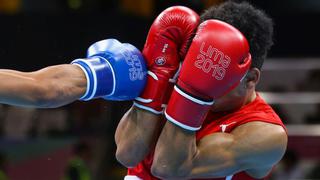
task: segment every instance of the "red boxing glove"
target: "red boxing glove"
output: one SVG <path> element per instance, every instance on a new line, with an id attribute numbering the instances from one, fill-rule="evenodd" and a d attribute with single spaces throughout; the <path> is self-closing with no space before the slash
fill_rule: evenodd
<path id="1" fill-rule="evenodd" d="M 180 65 L 180 61 L 184 59 L 189 45 L 199 23 L 199 16 L 192 10 L 186 7 L 178 6 L 174 6 L 163 11 L 155 20 L 150 28 L 144 48 L 142 53 L 147 63 L 148 73 L 146 86 L 140 97 L 136 98 L 134 105 L 138 107 L 149 111 L 156 114 L 160 114 L 163 112 L 163 108 L 166 104 L 169 98 L 173 88 L 173 84 L 175 83 L 176 75 Z"/>
<path id="2" fill-rule="evenodd" d="M 245 76 L 251 65 L 251 56 L 249 52 L 249 46 L 247 41 L 241 32 L 232 26 L 224 22 L 216 20 L 207 20 L 201 24 L 194 39 L 183 63 L 178 81 L 170 98 L 165 114 L 167 119 L 177 125 L 185 129 L 194 131 L 200 129 L 206 115 L 214 101 L 216 99 L 224 95 L 236 87 Z"/>

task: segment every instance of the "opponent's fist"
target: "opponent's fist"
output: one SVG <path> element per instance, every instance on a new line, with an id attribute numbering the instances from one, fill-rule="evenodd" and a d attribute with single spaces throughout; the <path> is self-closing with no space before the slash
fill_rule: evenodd
<path id="1" fill-rule="evenodd" d="M 131 44 L 121 43 L 115 39 L 107 39 L 95 43 L 88 48 L 86 59 L 76 59 L 71 63 L 79 66 L 85 74 L 87 79 L 87 86 L 86 93 L 79 100 L 89 100 L 101 97 L 108 100 L 131 100 L 137 97 L 142 91 L 146 82 L 146 67 L 145 62 L 140 51 Z"/>
<path id="2" fill-rule="evenodd" d="M 184 59 L 187 49 L 192 38 L 199 23 L 199 16 L 192 10 L 186 7 L 178 6 L 174 6 L 163 11 L 154 21 L 149 31 L 143 50 L 143 55 L 146 61 L 148 69 L 147 84 L 141 96 L 136 99 L 135 105 L 141 108 L 157 114 L 162 113 L 163 107 L 167 102 L 172 91 L 173 85 L 175 82 L 175 75 L 179 69 L 180 61 Z"/>
<path id="3" fill-rule="evenodd" d="M 199 129 L 210 107 L 214 102 L 214 100 L 224 95 L 236 87 L 245 76 L 251 65 L 251 55 L 250 55 L 248 42 L 241 32 L 232 26 L 224 22 L 216 20 L 207 20 L 200 25 L 187 54 L 183 64 L 177 84 L 175 87 L 169 102 L 166 112 L 167 119 L 186 129 L 193 130 Z"/>

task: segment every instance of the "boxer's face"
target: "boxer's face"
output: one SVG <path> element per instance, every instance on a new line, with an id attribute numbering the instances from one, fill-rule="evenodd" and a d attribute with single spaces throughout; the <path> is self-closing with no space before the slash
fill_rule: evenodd
<path id="1" fill-rule="evenodd" d="M 254 100 L 255 96 L 255 87 L 259 80 L 260 74 L 260 70 L 254 68 L 249 71 L 249 72 L 246 78 L 235 88 L 227 94 L 220 98 L 216 100 L 214 105 L 212 106 L 211 111 L 217 112 L 228 111 L 232 111 L 236 110 L 240 108 L 244 105 Z"/>
<path id="2" fill-rule="evenodd" d="M 247 93 L 242 82 L 238 86 L 227 94 L 220 98 L 216 100 L 214 105 L 212 106 L 211 110 L 215 112 L 228 111 L 230 111 L 238 109 L 245 104 L 247 98 Z"/>

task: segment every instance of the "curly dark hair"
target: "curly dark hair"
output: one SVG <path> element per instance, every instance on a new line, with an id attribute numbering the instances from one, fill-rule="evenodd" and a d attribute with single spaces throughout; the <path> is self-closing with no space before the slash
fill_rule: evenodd
<path id="1" fill-rule="evenodd" d="M 247 2 L 241 2 L 239 3 L 231 1 L 226 1 L 228 2 L 223 3 L 218 6 L 211 7 L 201 14 L 201 22 L 210 19 L 217 19 L 225 22 L 233 26 L 243 33 L 247 39 L 249 43 L 251 56 L 252 56 L 252 63 L 251 67 L 261 68 L 269 50 L 273 44 L 273 22 L 271 18 L 266 15 L 264 11 L 256 8 Z"/>

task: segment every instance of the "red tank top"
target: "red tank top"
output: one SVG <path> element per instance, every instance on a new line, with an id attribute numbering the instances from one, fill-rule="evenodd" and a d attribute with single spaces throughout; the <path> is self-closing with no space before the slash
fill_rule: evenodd
<path id="1" fill-rule="evenodd" d="M 279 125 L 285 129 L 285 127 L 281 120 L 278 116 L 273 110 L 258 94 L 255 100 L 236 111 L 231 113 L 217 113 L 209 112 L 203 124 L 201 129 L 196 133 L 196 137 L 197 141 L 207 135 L 217 132 L 222 132 L 229 133 L 235 128 L 245 123 L 255 121 L 259 121 L 266 122 Z M 143 161 L 139 163 L 136 167 L 128 169 L 128 175 L 136 176 L 144 180 L 157 180 L 159 179 L 151 175 L 150 169 L 152 164 L 153 157 L 153 153 L 150 153 Z M 205 179 L 208 180 L 255 180 L 243 171 L 236 174 L 221 178 L 217 178 Z"/>

